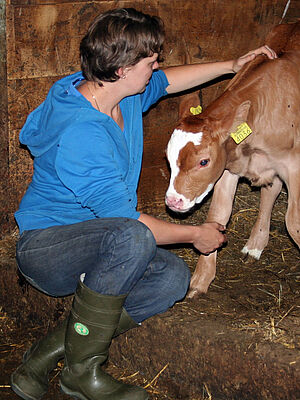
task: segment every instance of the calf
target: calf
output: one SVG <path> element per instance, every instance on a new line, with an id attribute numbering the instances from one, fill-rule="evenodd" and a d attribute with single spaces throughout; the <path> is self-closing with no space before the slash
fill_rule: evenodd
<path id="1" fill-rule="evenodd" d="M 217 99 L 200 115 L 190 115 L 189 109 L 200 101 L 189 97 L 180 109 L 180 120 L 168 143 L 167 154 L 171 169 L 170 184 L 166 194 L 166 203 L 169 208 L 178 212 L 185 212 L 201 201 L 214 186 L 214 192 L 206 221 L 214 221 L 226 225 L 231 215 L 233 201 L 239 177 L 247 177 L 253 186 L 261 186 L 261 199 L 258 217 L 250 236 L 242 252 L 250 255 L 258 259 L 268 242 L 271 213 L 275 201 L 282 188 L 282 181 L 286 184 L 288 192 L 288 204 L 285 220 L 289 234 L 300 247 L 300 22 L 293 24 L 280 25 L 274 28 L 267 38 L 266 43 L 277 52 L 278 59 L 270 60 L 263 56 L 259 56 L 245 66 L 230 82 L 224 93 Z M 190 286 L 189 297 L 193 297 L 196 293 L 205 293 L 215 276 L 217 251 L 207 255 L 200 255 Z"/>

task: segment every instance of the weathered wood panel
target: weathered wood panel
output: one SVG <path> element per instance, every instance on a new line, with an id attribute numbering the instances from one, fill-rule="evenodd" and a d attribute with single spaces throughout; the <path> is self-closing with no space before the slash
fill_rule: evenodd
<path id="1" fill-rule="evenodd" d="M 8 102 L 7 93 L 7 82 L 6 59 L 6 11 L 5 0 L 0 0 L 0 78 L 0 122 L 0 197 L 0 228 L 5 231 L 9 230 L 8 211 L 8 204 L 10 203 L 7 198 L 7 194 L 9 193 L 9 164 L 8 141 L 8 113 L 7 106 Z"/>

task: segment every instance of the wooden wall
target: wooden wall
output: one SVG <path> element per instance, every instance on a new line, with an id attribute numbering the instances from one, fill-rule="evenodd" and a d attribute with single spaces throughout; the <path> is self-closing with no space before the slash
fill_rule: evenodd
<path id="1" fill-rule="evenodd" d="M 58 79 L 79 69 L 78 45 L 89 24 L 97 14 L 111 8 L 124 7 L 134 7 L 145 12 L 159 15 L 165 22 L 167 35 L 164 66 L 182 64 L 187 53 L 193 63 L 228 59 L 239 56 L 263 43 L 263 39 L 272 26 L 281 22 L 293 21 L 300 13 L 300 0 L 249 0 L 245 1 L 237 0 L 226 1 L 220 0 L 138 0 L 134 1 L 32 0 L 0 0 L 0 40 L 1 48 L 0 71 L 1 75 L 0 124 L 0 223 L 2 234 L 10 231 L 15 228 L 13 214 L 31 178 L 32 170 L 32 160 L 27 150 L 19 145 L 18 134 L 29 112 L 42 102 L 50 86 Z M 139 208 L 155 214 L 164 207 L 164 194 L 167 187 L 169 174 L 164 152 L 166 144 L 177 118 L 178 97 L 175 96 L 162 101 L 145 116 L 145 152 L 139 192 Z M 216 82 L 211 86 L 202 88 L 201 93 L 204 107 L 223 90 L 224 82 Z"/>

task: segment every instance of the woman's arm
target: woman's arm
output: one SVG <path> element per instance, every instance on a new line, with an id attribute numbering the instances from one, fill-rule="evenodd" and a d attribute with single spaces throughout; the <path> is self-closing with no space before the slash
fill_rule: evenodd
<path id="1" fill-rule="evenodd" d="M 238 72 L 243 66 L 243 65 L 252 60 L 258 55 L 262 54 L 266 55 L 269 59 L 273 59 L 277 58 L 276 53 L 266 45 L 249 52 L 235 60 L 197 64 L 193 64 L 171 67 L 164 69 L 166 75 L 170 85 L 165 89 L 169 94 L 178 92 L 195 87 L 225 74 Z"/>
<path id="2" fill-rule="evenodd" d="M 207 254 L 219 248 L 226 240 L 226 236 L 222 233 L 225 229 L 225 227 L 215 222 L 213 223 L 206 223 L 196 226 L 184 224 L 176 224 L 167 222 L 146 214 L 142 213 L 139 218 L 139 221 L 145 224 L 152 232 L 158 245 L 182 243 L 192 243 L 196 249 L 197 249 L 202 253 Z"/>

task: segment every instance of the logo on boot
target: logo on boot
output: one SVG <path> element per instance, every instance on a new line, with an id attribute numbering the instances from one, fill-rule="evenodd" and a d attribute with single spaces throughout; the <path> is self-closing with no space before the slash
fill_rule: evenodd
<path id="1" fill-rule="evenodd" d="M 74 326 L 75 331 L 80 335 L 85 336 L 87 336 L 89 334 L 89 330 L 86 326 L 81 323 L 75 323 Z"/>

